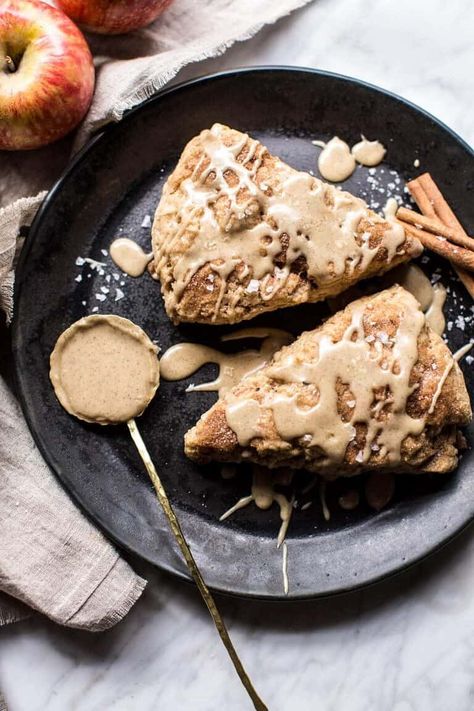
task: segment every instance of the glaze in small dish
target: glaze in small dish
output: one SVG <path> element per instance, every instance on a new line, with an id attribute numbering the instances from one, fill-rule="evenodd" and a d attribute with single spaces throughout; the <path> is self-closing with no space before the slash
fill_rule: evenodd
<path id="1" fill-rule="evenodd" d="M 255 345 L 254 334 L 242 331 L 239 342 L 227 338 L 233 326 L 209 322 L 173 324 L 165 310 L 158 283 L 148 273 L 136 280 L 128 276 L 111 261 L 109 249 L 115 239 L 133 239 L 143 250 L 134 252 L 137 272 L 155 257 L 150 253 L 150 233 L 156 206 L 187 142 L 218 122 L 252 137 L 290 167 L 317 177 L 319 147 L 312 142 L 328 144 L 335 135 L 354 148 L 361 142 L 361 135 L 380 142 L 383 162 L 375 166 L 361 159 L 341 188 L 362 199 L 379 215 L 388 197 L 409 204 L 404 185 L 421 171 L 429 171 L 470 235 L 474 230 L 474 203 L 471 199 L 473 153 L 461 139 L 425 112 L 395 96 L 352 79 L 305 69 L 273 67 L 233 71 L 199 79 L 164 91 L 128 113 L 120 123 L 108 128 L 81 151 L 49 194 L 32 225 L 17 273 L 13 343 L 19 396 L 27 421 L 46 461 L 86 513 L 119 544 L 159 566 L 184 578 L 188 577 L 147 478 L 121 427 L 104 428 L 71 418 L 59 405 L 49 380 L 49 356 L 60 333 L 85 315 L 107 313 L 125 317 L 140 325 L 163 352 L 182 342 L 200 343 L 227 356 Z M 200 464 L 184 456 L 184 436 L 216 402 L 216 393 L 195 387 L 215 377 L 215 365 L 210 364 L 183 380 L 162 380 L 158 393 L 141 418 L 141 429 L 207 583 L 214 589 L 233 594 L 275 599 L 304 598 L 343 592 L 393 574 L 439 548 L 470 523 L 474 515 L 474 456 L 470 448 L 463 451 L 458 468 L 450 474 L 399 475 L 393 500 L 379 513 L 364 502 L 352 511 L 349 493 L 338 480 L 326 494 L 331 516 L 328 521 L 318 505 L 305 506 L 305 480 L 296 494 L 296 511 L 286 535 L 287 596 L 282 583 L 282 551 L 275 548 L 280 515 L 276 506 L 261 510 L 249 494 L 251 471 L 229 480 L 220 476 L 220 464 Z M 417 262 L 425 274 L 449 288 L 445 307 L 447 347 L 454 353 L 473 337 L 471 300 L 445 261 L 427 252 Z M 285 331 L 296 337 L 315 329 L 330 315 L 327 301 L 263 311 L 247 325 L 264 333 L 261 348 L 247 357 L 257 360 L 264 345 L 275 350 L 285 345 Z M 243 497 L 249 503 L 230 518 L 218 519 Z M 474 390 L 473 369 L 461 364 L 469 394 Z M 472 423 L 464 432 L 469 446 L 474 442 Z M 440 363 L 449 349 L 438 339 Z M 133 246 L 119 242 L 121 255 Z M 464 403 L 461 384 L 454 391 Z"/>

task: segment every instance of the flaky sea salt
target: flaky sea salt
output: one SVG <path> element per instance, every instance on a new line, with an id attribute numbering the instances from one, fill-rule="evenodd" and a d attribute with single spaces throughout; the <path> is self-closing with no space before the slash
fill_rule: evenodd
<path id="1" fill-rule="evenodd" d="M 76 282 L 81 282 L 82 280 L 82 275 L 80 274 L 76 276 L 75 279 Z"/>
<path id="2" fill-rule="evenodd" d="M 105 301 L 106 297 L 104 294 L 102 294 L 96 293 L 95 296 L 96 299 L 102 302 Z"/>
<path id="3" fill-rule="evenodd" d="M 116 292 L 115 299 L 113 300 L 117 301 L 122 300 L 120 299 L 124 298 L 124 293 L 121 289 L 117 288 L 116 287 Z"/>
<path id="4" fill-rule="evenodd" d="M 82 261 L 79 265 L 86 263 L 89 265 L 92 270 L 97 269 L 99 272 L 99 274 L 104 271 L 101 268 L 105 266 L 105 263 L 101 262 L 98 261 L 91 258 L 79 258 L 77 259 L 82 259 Z M 76 260 L 76 264 L 78 264 L 78 260 Z"/>
<path id="5" fill-rule="evenodd" d="M 254 293 L 258 292 L 259 288 L 259 281 L 255 279 L 252 279 L 249 283 L 246 289 L 247 294 L 248 293 Z"/>
<path id="6" fill-rule="evenodd" d="M 151 225 L 151 218 L 149 214 L 146 214 L 144 217 L 142 222 L 141 225 L 142 228 L 149 228 Z"/>

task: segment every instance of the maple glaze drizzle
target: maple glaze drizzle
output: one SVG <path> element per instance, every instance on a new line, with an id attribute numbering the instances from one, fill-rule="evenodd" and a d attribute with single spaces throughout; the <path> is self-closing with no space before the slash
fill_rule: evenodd
<path id="1" fill-rule="evenodd" d="M 210 362 L 219 366 L 219 372 L 217 378 L 211 382 L 189 386 L 187 391 L 216 391 L 221 395 L 239 383 L 244 377 L 255 372 L 265 365 L 281 347 L 290 343 L 293 339 L 292 335 L 279 329 L 259 328 L 249 328 L 239 330 L 221 338 L 226 341 L 255 338 L 263 339 L 259 350 L 246 350 L 236 353 L 224 353 L 212 348 L 196 343 L 181 343 L 171 347 L 163 355 L 160 361 L 161 378 L 172 381 L 187 378 L 204 365 Z"/>
<path id="2" fill-rule="evenodd" d="M 242 498 L 222 515 L 219 520 L 222 521 L 226 519 L 238 510 L 243 508 L 254 502 L 259 509 L 266 510 L 270 508 L 275 501 L 279 505 L 281 524 L 277 538 L 277 547 L 279 548 L 284 541 L 292 515 L 294 498 L 288 499 L 284 494 L 274 491 L 274 485 L 280 483 L 286 484 L 289 482 L 284 478 L 280 480 L 280 473 L 276 471 L 272 473 L 270 470 L 254 465 L 253 469 L 251 494 Z"/>
<path id="3" fill-rule="evenodd" d="M 349 445 L 356 440 L 356 423 L 362 423 L 366 429 L 364 441 L 354 460 L 362 469 L 370 459 L 377 458 L 395 466 L 401 459 L 401 445 L 408 435 L 420 435 L 425 425 L 425 417 L 413 418 L 406 413 L 406 402 L 415 389 L 410 383 L 410 374 L 418 358 L 418 337 L 425 323 L 425 318 L 413 296 L 401 289 L 397 296 L 401 304 L 399 323 L 396 334 L 391 336 L 384 332 L 366 335 L 366 326 L 371 316 L 371 303 L 363 302 L 353 310 L 350 324 L 339 341 L 335 342 L 325 333 L 312 334 L 318 357 L 308 362 L 301 361 L 291 350 L 271 364 L 266 373 L 270 380 L 281 385 L 277 390 L 270 388 L 264 392 L 262 401 L 229 393 L 226 399 L 226 419 L 242 447 L 248 446 L 252 439 L 263 436 L 260 421 L 270 411 L 276 429 L 281 439 L 289 442 L 303 437 L 306 447 L 314 447 L 322 454 L 318 464 L 320 469 L 336 467 L 343 462 Z M 347 384 L 350 399 L 347 404 L 353 414 L 344 421 L 339 413 L 337 383 Z M 311 395 L 313 404 L 299 402 L 300 393 L 287 394 L 282 386 L 286 383 L 300 383 Z M 434 395 L 429 412 L 433 412 L 448 370 Z M 374 401 L 374 391 L 387 393 L 383 399 Z"/>

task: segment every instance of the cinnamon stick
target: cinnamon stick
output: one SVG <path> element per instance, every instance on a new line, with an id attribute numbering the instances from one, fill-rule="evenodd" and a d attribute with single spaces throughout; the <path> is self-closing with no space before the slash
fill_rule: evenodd
<path id="1" fill-rule="evenodd" d="M 424 230 L 422 230 L 399 220 L 399 224 L 403 226 L 407 232 L 418 239 L 426 247 L 455 264 L 474 273 L 474 251 L 450 243 L 446 238 L 434 235 Z"/>
<path id="2" fill-rule="evenodd" d="M 425 173 L 418 177 L 419 183 L 427 196 L 435 212 L 435 215 L 447 226 L 466 234 L 461 224 L 447 202 L 433 179 L 429 173 Z"/>
<path id="3" fill-rule="evenodd" d="M 425 173 L 418 178 L 409 182 L 407 186 L 418 207 L 423 214 L 428 217 L 436 217 L 447 226 L 455 229 L 467 236 L 461 224 L 442 195 L 439 189 L 429 173 Z M 474 300 L 474 275 L 457 265 L 452 263 L 453 268 L 461 281 L 470 295 Z M 437 211 L 434 206 L 436 203 Z"/>
<path id="4" fill-rule="evenodd" d="M 435 217 L 436 215 L 434 208 L 429 199 L 422 185 L 418 182 L 419 178 L 407 183 L 407 188 L 415 201 L 422 214 L 429 217 Z"/>
<path id="5" fill-rule="evenodd" d="M 439 235 L 444 237 L 450 241 L 455 243 L 468 249 L 474 250 L 474 239 L 466 235 L 463 230 L 455 229 L 445 226 L 447 225 L 436 218 L 423 215 L 403 207 L 399 207 L 397 211 L 397 218 L 414 226 L 420 226 L 435 235 Z"/>
<path id="6" fill-rule="evenodd" d="M 474 275 L 458 266 L 452 265 L 458 277 L 472 298 L 474 300 Z"/>

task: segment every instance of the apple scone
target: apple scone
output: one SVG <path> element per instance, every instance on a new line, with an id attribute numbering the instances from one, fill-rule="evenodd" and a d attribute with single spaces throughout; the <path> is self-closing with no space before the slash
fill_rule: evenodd
<path id="1" fill-rule="evenodd" d="M 222 396 L 185 436 L 185 452 L 192 460 L 232 462 L 248 461 L 269 467 L 304 468 L 330 478 L 355 475 L 364 470 L 389 470 L 402 473 L 448 472 L 457 465 L 459 427 L 467 424 L 473 416 L 463 376 L 457 362 L 442 339 L 430 329 L 416 299 L 402 287 L 396 286 L 372 296 L 361 298 L 337 313 L 317 329 L 302 334 L 296 341 L 277 352 L 269 364 Z"/>
<path id="2" fill-rule="evenodd" d="M 152 227 L 153 262 L 150 270 L 160 281 L 167 313 L 174 322 L 190 322 L 228 324 L 250 319 L 261 313 L 306 302 L 316 302 L 338 294 L 362 279 L 377 275 L 420 254 L 423 246 L 398 224 L 386 220 L 369 209 L 364 201 L 308 174 L 294 169 L 274 156 L 258 140 L 218 123 L 190 141 L 183 151 L 176 168 L 165 184 Z"/>

